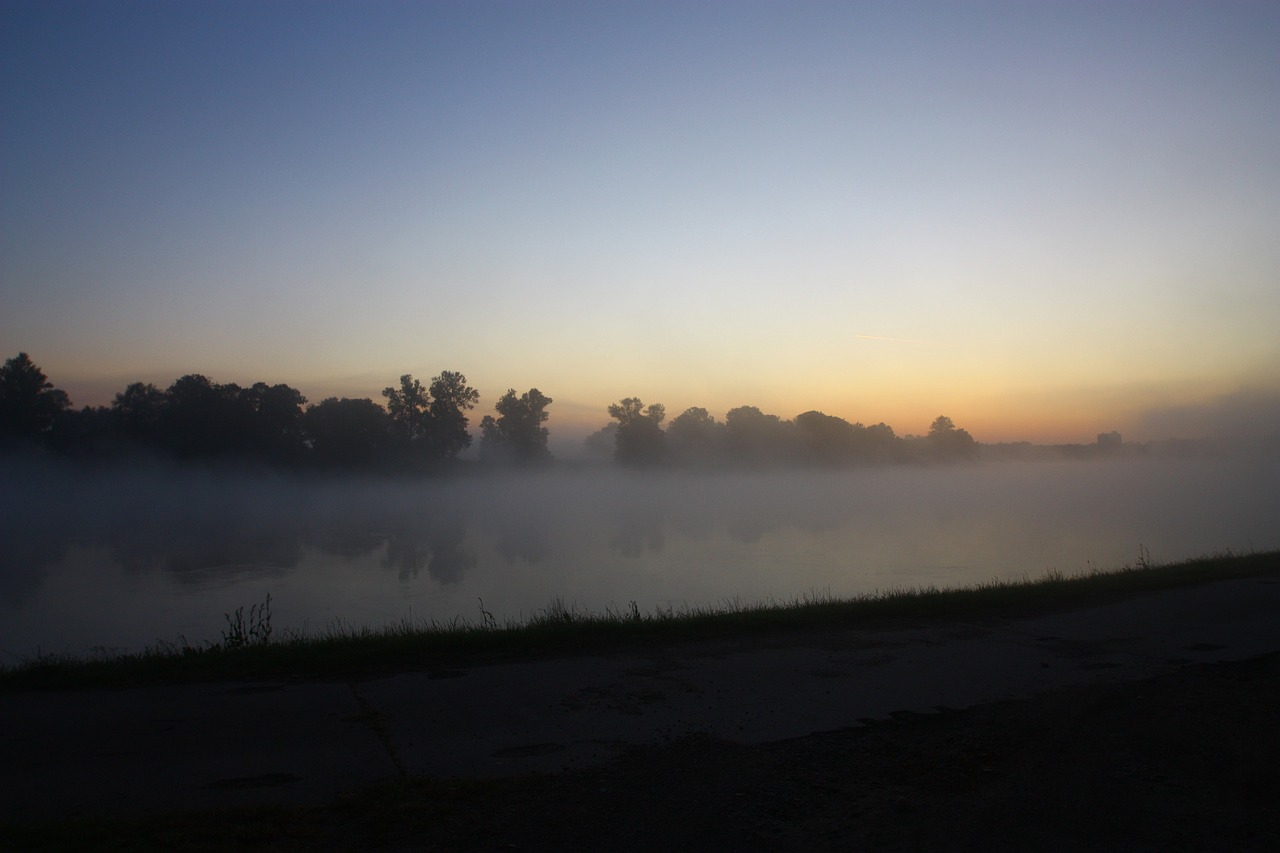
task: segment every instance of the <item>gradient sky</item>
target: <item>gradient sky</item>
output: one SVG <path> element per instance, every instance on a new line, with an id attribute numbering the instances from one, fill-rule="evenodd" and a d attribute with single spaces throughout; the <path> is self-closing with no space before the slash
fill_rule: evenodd
<path id="1" fill-rule="evenodd" d="M 942 412 L 983 440 L 1089 441 L 1104 429 L 1147 440 L 1280 423 L 1280 3 L 1186 3 L 318 2 L 4 2 L 0 4 L 0 339 L 4 358 L 25 350 L 77 404 L 105 404 L 131 380 L 167 385 L 189 371 L 223 382 L 288 382 L 315 401 L 334 394 L 375 397 L 401 374 L 462 370 L 483 395 L 476 421 L 508 387 L 550 394 L 553 437 L 604 424 L 606 404 L 626 396 L 714 413 L 747 403 L 788 418 L 809 409 L 919 434 Z"/>

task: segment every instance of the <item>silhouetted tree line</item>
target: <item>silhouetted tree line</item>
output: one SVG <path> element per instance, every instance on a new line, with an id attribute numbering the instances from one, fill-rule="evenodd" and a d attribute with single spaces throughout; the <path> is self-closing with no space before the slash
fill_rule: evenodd
<path id="1" fill-rule="evenodd" d="M 837 467 L 898 462 L 947 462 L 974 458 L 980 449 L 972 436 L 946 416 L 937 417 L 923 438 L 896 436 L 892 428 L 883 423 L 867 426 L 812 410 L 787 421 L 752 406 L 741 406 L 727 412 L 723 421 L 718 421 L 705 409 L 693 406 L 672 420 L 664 431 L 665 407 L 660 404 L 645 405 L 639 398 L 626 398 L 607 408 L 614 422 L 586 440 L 589 447 L 604 449 L 612 438 L 615 461 L 635 467 L 666 465 L 677 467 L 758 467 L 781 466 Z"/>
<path id="2" fill-rule="evenodd" d="M 479 394 L 460 372 L 443 371 L 426 386 L 408 373 L 382 392 L 386 408 L 369 399 L 329 398 L 311 406 L 298 390 L 284 384 L 219 384 L 200 374 L 184 375 L 166 389 L 143 383 L 129 384 L 108 407 L 73 408 L 66 393 L 56 388 L 24 352 L 0 366 L 0 447 L 6 451 L 51 452 L 82 458 L 112 458 L 145 452 L 185 461 L 212 460 L 295 468 L 437 471 L 449 468 L 472 443 L 467 413 L 478 404 Z M 498 417 L 486 416 L 482 423 L 484 457 L 509 464 L 534 464 L 549 461 L 546 407 L 553 401 L 535 388 L 517 398 L 513 388 L 498 403 Z"/>
<path id="3" fill-rule="evenodd" d="M 200 374 L 184 375 L 166 389 L 138 382 L 129 385 L 106 407 L 73 408 L 66 393 L 56 388 L 24 352 L 0 367 L 0 449 L 51 452 L 82 458 L 117 458 L 142 451 L 184 461 L 225 461 L 298 469 L 435 472 L 450 468 L 472 444 L 468 415 L 481 397 L 460 372 L 443 371 L 426 385 L 408 373 L 382 391 L 386 407 L 366 398 L 329 398 L 313 405 L 296 389 L 284 384 L 219 384 Z M 936 418 L 925 437 L 899 437 L 884 422 L 868 426 L 810 410 L 788 421 L 750 405 L 733 408 L 719 422 L 703 408 L 690 408 L 666 424 L 666 407 L 629 397 L 607 407 L 613 422 L 586 442 L 626 466 L 699 468 L 792 466 L 833 467 L 901 462 L 946 462 L 976 457 L 979 444 L 944 415 Z M 488 464 L 533 465 L 549 463 L 547 408 L 554 401 L 535 388 L 521 394 L 510 388 L 480 422 L 479 460 Z"/>

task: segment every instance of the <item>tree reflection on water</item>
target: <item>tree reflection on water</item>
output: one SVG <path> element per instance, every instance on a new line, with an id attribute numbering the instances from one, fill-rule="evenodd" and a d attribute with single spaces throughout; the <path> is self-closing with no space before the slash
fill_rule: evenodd
<path id="1" fill-rule="evenodd" d="M 207 595 L 253 584 L 252 601 L 272 590 L 281 613 L 296 600 L 346 619 L 355 607 L 391 622 L 413 601 L 441 620 L 473 610 L 477 595 L 499 616 L 533 612 L 558 595 L 595 608 L 628 601 L 693 603 L 800 595 L 819 587 L 840 595 L 913 584 L 953 585 L 1124 564 L 1145 544 L 1158 562 L 1223 550 L 1280 548 L 1268 508 L 1280 504 L 1280 462 L 1274 459 L 1144 461 L 1003 464 L 941 469 L 869 469 L 841 472 L 747 472 L 662 475 L 589 470 L 433 480 L 311 478 L 169 469 L 76 472 L 32 466 L 8 470 L 0 505 L 0 604 L 26 628 L 0 627 L 0 648 L 25 647 L 20 629 L 70 633 L 52 610 L 75 612 L 66 590 L 94 586 L 87 608 L 107 597 L 133 615 L 154 609 L 176 614 L 201 602 L 130 603 L 132 595 Z M 58 599 L 41 592 L 56 575 Z M 159 577 L 171 582 L 170 592 L 146 579 Z"/>

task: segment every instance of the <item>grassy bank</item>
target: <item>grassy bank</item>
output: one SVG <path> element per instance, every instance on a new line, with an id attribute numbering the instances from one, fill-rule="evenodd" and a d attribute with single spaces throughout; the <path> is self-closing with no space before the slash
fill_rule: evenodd
<path id="1" fill-rule="evenodd" d="M 601 613 L 581 611 L 557 601 L 522 623 L 497 624 L 482 608 L 477 621 L 457 620 L 449 623 L 403 622 L 378 628 L 338 626 L 317 637 L 272 631 L 269 602 L 229 615 L 223 643 L 203 648 L 163 643 L 136 654 L 97 658 L 42 656 L 0 671 L 0 690 L 106 687 L 205 680 L 343 678 L 400 670 L 483 663 L 495 660 L 569 654 L 648 644 L 724 638 L 940 618 L 992 618 L 1085 606 L 1143 592 L 1234 578 L 1280 573 L 1280 551 L 1257 554 L 1213 556 L 1154 566 L 1144 556 L 1135 564 L 1073 576 L 1056 573 L 1021 581 L 998 581 L 956 589 L 894 589 L 841 600 L 821 593 L 786 602 L 725 602 L 715 606 L 644 612 L 634 605 Z"/>

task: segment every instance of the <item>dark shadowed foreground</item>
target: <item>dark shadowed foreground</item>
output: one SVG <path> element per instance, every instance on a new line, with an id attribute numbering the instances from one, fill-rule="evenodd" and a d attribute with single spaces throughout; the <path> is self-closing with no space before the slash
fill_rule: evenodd
<path id="1" fill-rule="evenodd" d="M 1193 665 L 1151 679 L 1074 688 L 952 712 L 903 716 L 862 727 L 760 745 L 739 745 L 695 735 L 636 749 L 600 767 L 541 776 L 452 782 L 414 780 L 388 784 L 322 807 L 224 812 L 112 822 L 9 826 L 10 849 L 517 850 L 1280 850 L 1280 775 L 1275 772 L 1280 755 L 1280 653 L 1244 661 Z"/>
<path id="2" fill-rule="evenodd" d="M 1048 610 L 1014 608 L 868 623 L 837 621 L 775 632 L 753 631 L 710 638 L 651 637 L 645 642 L 505 660 L 456 659 L 454 666 L 300 679 L 166 683 L 110 689 L 18 687 L 0 693 L 0 835 L 7 849 L 890 850 L 1280 849 L 1276 764 L 1280 756 L 1280 577 L 1265 573 L 1118 595 Z"/>
<path id="3" fill-rule="evenodd" d="M 1076 689 L 954 712 L 914 717 L 760 746 L 739 746 L 696 737 L 637 751 L 599 770 L 471 786 L 425 786 L 392 793 L 396 817 L 365 799 L 313 817 L 359 847 L 359 831 L 388 849 L 529 850 L 1060 850 L 1280 850 L 1280 725 L 1280 654 L 1243 662 L 1200 665 L 1145 681 Z"/>

